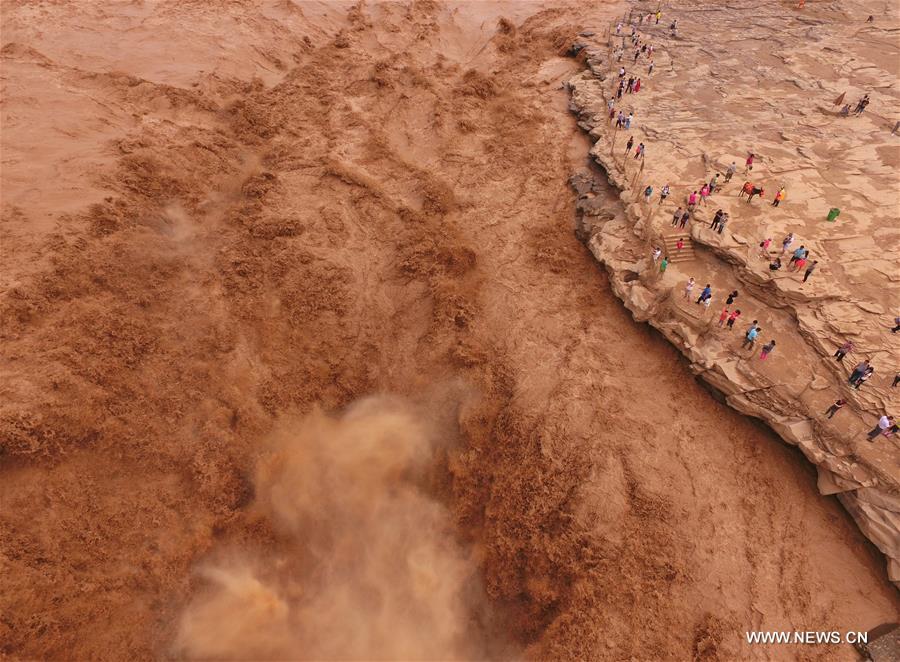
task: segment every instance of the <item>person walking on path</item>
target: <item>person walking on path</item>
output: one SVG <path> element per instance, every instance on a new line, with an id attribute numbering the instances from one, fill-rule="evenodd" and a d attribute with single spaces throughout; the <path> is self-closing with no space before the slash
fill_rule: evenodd
<path id="1" fill-rule="evenodd" d="M 734 290 L 728 294 L 726 301 L 726 305 L 731 305 L 733 304 L 735 299 L 738 298 L 739 294 L 737 290 Z"/>
<path id="2" fill-rule="evenodd" d="M 883 414 L 880 418 L 875 426 L 867 435 L 867 441 L 874 442 L 875 438 L 882 434 L 883 434 L 893 426 L 894 417 Z"/>
<path id="3" fill-rule="evenodd" d="M 707 284 L 702 291 L 696 302 L 698 304 L 703 303 L 711 298 L 712 294 L 711 285 Z"/>
<path id="4" fill-rule="evenodd" d="M 648 70 L 648 75 L 651 75 L 653 71 L 654 67 L 654 61 L 651 59 L 649 63 Z"/>
<path id="5" fill-rule="evenodd" d="M 641 85 L 641 79 L 639 78 L 638 77 L 634 84 L 634 88 L 632 92 L 637 93 L 640 91 Z"/>
<path id="6" fill-rule="evenodd" d="M 630 135 L 629 139 L 626 144 L 625 154 L 627 155 L 630 151 L 634 143 L 634 137 Z"/>
<path id="7" fill-rule="evenodd" d="M 690 212 L 687 210 L 685 210 L 682 215 L 680 223 L 680 229 L 685 229 L 688 222 L 690 218 Z"/>
<path id="8" fill-rule="evenodd" d="M 747 159 L 746 160 L 746 171 L 748 174 L 751 170 L 752 172 L 753 163 L 755 158 L 755 154 L 753 153 L 749 153 L 749 155 Z"/>
<path id="9" fill-rule="evenodd" d="M 662 189 L 660 195 L 660 204 L 664 203 L 668 196 L 669 196 L 670 190 L 669 184 L 666 184 Z"/>
<path id="10" fill-rule="evenodd" d="M 849 384 L 853 385 L 863 376 L 870 367 L 869 359 L 867 359 L 856 365 L 848 379 Z"/>
<path id="11" fill-rule="evenodd" d="M 869 103 L 869 95 L 865 94 L 858 102 L 854 110 L 854 114 L 858 116 L 862 114 L 866 108 Z"/>
<path id="12" fill-rule="evenodd" d="M 769 248 L 773 238 L 769 237 L 760 242 L 760 259 L 768 259 L 769 255 Z"/>
<path id="13" fill-rule="evenodd" d="M 760 356 L 760 360 L 765 360 L 768 356 L 774 349 L 776 345 L 776 342 L 773 338 L 768 344 L 763 345 L 762 350 Z"/>
<path id="14" fill-rule="evenodd" d="M 673 215 L 671 225 L 675 228 L 681 220 L 682 208 L 681 206 L 678 206 Z"/>
<path id="15" fill-rule="evenodd" d="M 718 327 L 723 327 L 730 314 L 728 307 L 726 306 L 721 311 L 718 323 Z"/>
<path id="16" fill-rule="evenodd" d="M 837 399 L 828 409 L 825 413 L 828 419 L 833 418 L 834 414 L 838 412 L 845 404 L 845 401 L 842 399 Z"/>
<path id="17" fill-rule="evenodd" d="M 700 199 L 701 203 L 705 206 L 707 205 L 707 199 L 710 194 L 710 190 L 708 185 L 704 184 L 700 190 Z"/>
<path id="18" fill-rule="evenodd" d="M 748 347 L 752 350 L 756 340 L 762 328 L 756 326 L 752 326 L 745 336 L 745 339 L 741 347 Z"/>
<path id="19" fill-rule="evenodd" d="M 729 331 L 733 330 L 734 324 L 736 320 L 740 317 L 741 313 L 741 309 L 737 309 L 731 313 L 727 321 L 727 327 Z"/>
<path id="20" fill-rule="evenodd" d="M 661 249 L 659 247 L 655 247 L 652 253 L 652 257 L 654 265 L 657 261 L 658 261 L 662 253 Z"/>
<path id="21" fill-rule="evenodd" d="M 626 117 L 625 122 L 625 128 L 626 130 L 630 130 L 632 122 L 634 117 L 634 113 L 630 112 L 628 116 Z"/>
<path id="22" fill-rule="evenodd" d="M 698 192 L 694 190 L 688 197 L 688 210 L 691 211 L 696 207 L 698 196 Z"/>
<path id="23" fill-rule="evenodd" d="M 712 195 L 718 187 L 718 183 L 719 173 L 716 173 L 710 181 L 708 186 L 709 188 L 709 194 Z"/>
<path id="24" fill-rule="evenodd" d="M 710 225 L 710 229 L 715 230 L 717 227 L 721 218 L 724 214 L 724 211 L 722 209 L 718 209 L 715 213 Z"/>
<path id="25" fill-rule="evenodd" d="M 644 194 L 645 202 L 649 203 L 653 192 L 653 190 L 652 186 L 648 185 L 644 190 Z"/>
<path id="26" fill-rule="evenodd" d="M 806 257 L 802 256 L 795 261 L 793 270 L 799 273 L 802 270 L 806 263 Z"/>
<path id="27" fill-rule="evenodd" d="M 782 248 L 781 255 L 783 255 L 788 251 L 794 240 L 794 236 L 793 233 L 790 233 L 786 236 L 785 236 L 782 242 Z"/>
<path id="28" fill-rule="evenodd" d="M 816 268 L 819 261 L 814 260 L 807 268 L 804 274 L 803 282 L 806 283 L 809 278 Z"/>
<path id="29" fill-rule="evenodd" d="M 690 277 L 685 286 L 684 291 L 684 298 L 687 299 L 691 298 L 692 291 L 695 285 L 695 279 L 692 277 Z"/>
<path id="30" fill-rule="evenodd" d="M 733 161 L 726 171 L 725 176 L 724 183 L 729 183 L 736 171 L 737 167 L 735 162 Z"/>
<path id="31" fill-rule="evenodd" d="M 660 265 L 660 269 L 659 267 L 660 274 L 664 274 L 667 268 L 669 261 L 669 260 L 668 256 L 665 256 L 661 262 Z"/>
<path id="32" fill-rule="evenodd" d="M 853 351 L 854 347 L 853 342 L 848 340 L 841 345 L 836 351 L 833 356 L 838 362 L 842 362 L 845 356 Z"/>
<path id="33" fill-rule="evenodd" d="M 645 151 L 645 146 L 641 141 L 635 151 L 635 159 L 639 159 L 643 160 Z"/>
<path id="34" fill-rule="evenodd" d="M 783 185 L 774 197 L 772 205 L 774 207 L 778 207 L 780 203 L 785 197 L 785 188 Z"/>
<path id="35" fill-rule="evenodd" d="M 679 238 L 676 242 L 676 250 L 680 255 L 680 251 L 684 248 L 684 242 L 683 238 Z"/>

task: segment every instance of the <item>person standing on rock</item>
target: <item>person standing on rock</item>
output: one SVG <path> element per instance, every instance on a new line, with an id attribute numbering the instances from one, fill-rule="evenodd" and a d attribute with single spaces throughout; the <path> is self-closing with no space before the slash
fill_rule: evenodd
<path id="1" fill-rule="evenodd" d="M 749 153 L 749 155 L 747 159 L 746 160 L 746 172 L 749 174 L 750 171 L 752 171 L 753 163 L 755 158 L 755 154 L 753 153 Z"/>
<path id="2" fill-rule="evenodd" d="M 805 265 L 807 261 L 805 255 L 799 258 L 795 261 L 793 270 L 799 273 Z"/>
<path id="3" fill-rule="evenodd" d="M 765 240 L 764 240 L 759 243 L 759 249 L 758 253 L 760 259 L 768 259 L 768 252 Z"/>
<path id="4" fill-rule="evenodd" d="M 793 267 L 794 263 L 798 260 L 803 256 L 806 247 L 802 244 L 799 248 L 794 251 L 792 256 L 789 262 L 789 267 Z"/>
<path id="5" fill-rule="evenodd" d="M 634 117 L 634 113 L 632 111 L 625 120 L 625 128 L 626 130 L 630 130 L 632 122 Z"/>
<path id="6" fill-rule="evenodd" d="M 732 305 L 734 302 L 737 297 L 738 299 L 739 294 L 737 290 L 735 290 L 728 294 L 726 301 L 726 305 Z"/>
<path id="7" fill-rule="evenodd" d="M 729 331 L 733 330 L 734 325 L 737 319 L 741 316 L 741 309 L 737 309 L 731 313 L 727 321 L 727 327 Z"/>
<path id="8" fill-rule="evenodd" d="M 702 303 L 711 298 L 712 295 L 711 284 L 707 284 L 702 291 L 696 303 L 698 304 Z"/>
<path id="9" fill-rule="evenodd" d="M 788 251 L 794 240 L 793 233 L 789 233 L 782 241 L 782 250 L 781 255 L 785 254 Z"/>
<path id="10" fill-rule="evenodd" d="M 869 367 L 856 381 L 853 385 L 853 389 L 859 390 L 862 385 L 869 380 L 874 372 L 874 368 Z"/>
<path id="11" fill-rule="evenodd" d="M 856 383 L 866 372 L 870 367 L 870 363 L 867 359 L 856 365 L 854 369 L 849 377 L 848 382 L 852 385 Z"/>
<path id="12" fill-rule="evenodd" d="M 828 419 L 833 418 L 834 414 L 838 412 L 845 404 L 845 401 L 842 399 L 837 399 L 828 409 L 825 413 Z"/>
<path id="13" fill-rule="evenodd" d="M 639 159 L 643 160 L 645 147 L 643 143 L 641 141 L 635 151 L 635 159 Z"/>
<path id="14" fill-rule="evenodd" d="M 758 336 L 761 331 L 761 328 L 756 326 L 752 326 L 745 336 L 745 339 L 741 347 L 748 347 L 752 350 L 756 340 Z"/>
<path id="15" fill-rule="evenodd" d="M 678 206 L 673 215 L 671 225 L 674 227 L 676 227 L 680 221 L 683 208 L 680 206 Z"/>
<path id="16" fill-rule="evenodd" d="M 688 200 L 688 211 L 692 211 L 696 206 L 698 198 L 698 192 L 694 191 L 689 195 Z"/>
<path id="17" fill-rule="evenodd" d="M 630 76 L 626 84 L 626 93 L 632 93 L 635 80 L 634 76 Z"/>
<path id="18" fill-rule="evenodd" d="M 653 71 L 654 67 L 654 61 L 651 59 L 649 63 L 648 70 L 648 75 L 651 75 Z"/>
<path id="19" fill-rule="evenodd" d="M 712 231 L 716 229 L 722 216 L 724 215 L 724 211 L 720 207 L 715 213 L 711 223 L 709 227 Z"/>
<path id="20" fill-rule="evenodd" d="M 648 185 L 644 190 L 644 194 L 645 202 L 649 203 L 653 192 L 653 190 L 652 186 Z"/>
<path id="21" fill-rule="evenodd" d="M 637 78 L 634 85 L 634 93 L 638 93 L 640 91 L 641 83 L 641 79 Z"/>
<path id="22" fill-rule="evenodd" d="M 814 260 L 807 268 L 804 274 L 803 282 L 806 283 L 809 278 L 816 268 L 819 261 Z"/>
<path id="23" fill-rule="evenodd" d="M 718 327 L 723 327 L 730 314 L 730 311 L 726 305 L 721 311 L 718 323 Z"/>
<path id="24" fill-rule="evenodd" d="M 708 204 L 707 199 L 710 194 L 710 190 L 708 185 L 704 184 L 700 190 L 700 199 L 701 203 L 705 206 Z"/>
<path id="25" fill-rule="evenodd" d="M 769 270 L 773 272 L 781 269 L 782 265 L 780 257 L 776 257 L 774 261 L 770 262 L 769 266 Z"/>
<path id="26" fill-rule="evenodd" d="M 845 356 L 853 351 L 854 345 L 852 341 L 845 341 L 836 351 L 833 356 L 835 357 L 838 362 L 842 362 Z"/>
<path id="27" fill-rule="evenodd" d="M 785 197 L 785 188 L 783 185 L 774 197 L 772 205 L 774 207 L 778 207 L 780 203 Z"/>
<path id="28" fill-rule="evenodd" d="M 669 183 L 662 188 L 660 195 L 660 204 L 663 204 L 669 195 L 670 191 Z"/>
<path id="29" fill-rule="evenodd" d="M 630 151 L 634 143 L 634 137 L 630 136 L 626 144 L 625 152 L 626 156 Z"/>
<path id="30" fill-rule="evenodd" d="M 729 215 L 725 212 L 720 219 L 718 225 L 718 229 L 717 231 L 720 235 L 723 234 L 724 230 L 729 219 Z"/>
<path id="31" fill-rule="evenodd" d="M 733 161 L 729 167 L 727 168 L 724 181 L 727 183 L 731 180 L 736 171 L 736 163 Z"/>
<path id="32" fill-rule="evenodd" d="M 658 10 L 656 13 L 656 24 L 659 24 L 662 14 L 661 11 Z"/>
<path id="33" fill-rule="evenodd" d="M 869 442 L 874 442 L 875 438 L 884 433 L 893 426 L 893 417 L 885 414 L 881 416 L 875 427 L 866 435 Z"/>
<path id="34" fill-rule="evenodd" d="M 685 286 L 684 291 L 684 298 L 689 299 L 691 295 L 693 289 L 695 285 L 695 279 L 692 277 L 690 277 Z"/>
<path id="35" fill-rule="evenodd" d="M 709 194 L 712 195 L 718 187 L 718 183 L 719 173 L 716 173 L 710 181 L 708 186 L 709 190 Z"/>
<path id="36" fill-rule="evenodd" d="M 676 242 L 676 248 L 677 254 L 681 254 L 680 253 L 684 246 L 684 241 L 682 238 L 678 238 Z"/>
<path id="37" fill-rule="evenodd" d="M 767 344 L 763 345 L 762 350 L 760 356 L 760 360 L 764 360 L 773 352 L 777 342 L 773 339 Z"/>
<path id="38" fill-rule="evenodd" d="M 664 274 L 667 268 L 669 261 L 669 257 L 665 256 L 661 262 L 660 265 L 660 269 L 659 267 L 660 274 Z"/>
<path id="39" fill-rule="evenodd" d="M 660 248 L 659 247 L 655 247 L 652 253 L 652 257 L 654 265 L 657 261 L 658 261 L 660 257 L 662 252 Z"/>
<path id="40" fill-rule="evenodd" d="M 690 218 L 690 212 L 686 210 L 682 213 L 680 224 L 680 229 L 685 229 L 687 225 Z"/>

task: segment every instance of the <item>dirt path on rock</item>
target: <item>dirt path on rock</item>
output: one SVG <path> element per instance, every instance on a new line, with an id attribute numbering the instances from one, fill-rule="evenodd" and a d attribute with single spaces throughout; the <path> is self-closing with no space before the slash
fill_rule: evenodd
<path id="1" fill-rule="evenodd" d="M 489 640 L 503 630 L 513 641 L 483 642 L 484 654 L 603 659 L 813 655 L 852 660 L 846 646 L 751 651 L 741 642 L 748 629 L 863 630 L 895 617 L 898 605 L 873 552 L 835 502 L 818 497 L 812 472 L 770 434 L 712 400 L 665 342 L 630 320 L 573 234 L 572 154 L 585 153 L 559 84 L 576 67 L 556 54 L 577 30 L 606 23 L 612 11 L 566 3 L 363 4 L 311 3 L 233 4 L 215 13 L 203 3 L 177 2 L 130 9 L 3 4 L 3 199 L 2 561 L 1 650 L 19 657 L 146 658 L 170 655 L 184 608 L 205 586 L 196 566 L 224 547 L 291 551 L 284 532 L 254 511 L 254 467 L 278 416 L 319 406 L 334 412 L 371 393 L 396 393 L 414 398 L 461 382 L 472 400 L 458 417 L 460 444 L 448 452 L 431 487 L 449 510 L 458 542 L 474 550 L 492 616 L 472 631 Z M 161 40 L 199 63 L 193 75 L 159 56 Z M 20 130 L 33 114 L 47 124 L 42 141 Z"/>

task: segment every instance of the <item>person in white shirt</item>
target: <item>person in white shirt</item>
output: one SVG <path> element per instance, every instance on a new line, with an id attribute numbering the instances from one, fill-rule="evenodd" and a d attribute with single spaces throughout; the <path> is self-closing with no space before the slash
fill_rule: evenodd
<path id="1" fill-rule="evenodd" d="M 870 442 L 873 442 L 878 435 L 882 434 L 887 430 L 893 426 L 893 417 L 886 415 L 882 415 L 877 424 L 868 434 L 867 437 Z"/>

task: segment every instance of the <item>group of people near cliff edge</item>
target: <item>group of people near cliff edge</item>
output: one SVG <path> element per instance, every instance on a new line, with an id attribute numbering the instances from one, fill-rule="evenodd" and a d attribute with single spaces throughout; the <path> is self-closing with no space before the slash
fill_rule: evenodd
<path id="1" fill-rule="evenodd" d="M 773 274 L 783 268 L 782 255 L 792 252 L 786 269 L 803 275 L 801 288 L 817 270 L 818 260 L 810 260 L 810 251 L 804 244 L 791 251 L 794 241 L 794 234 L 790 232 L 783 238 L 781 252 L 769 264 L 769 269 Z M 708 206 L 708 200 L 720 187 L 720 173 L 716 173 L 710 181 L 704 182 L 686 198 L 686 209 L 679 204 L 672 216 L 671 227 L 684 231 L 698 206 Z M 718 326 L 731 331 L 742 314 L 739 308 L 730 308 L 739 294 L 735 289 L 728 296 L 718 319 Z M 851 388 L 858 390 L 871 378 L 875 371 L 867 359 L 856 366 L 847 380 Z M 872 442 L 880 435 L 891 436 L 899 431 L 893 417 L 884 414 L 866 437 Z M 639 92 L 641 85 L 640 77 L 631 76 L 626 80 L 626 69 L 620 66 L 616 99 L 621 99 L 623 94 Z M 653 47 L 642 43 L 636 29 L 632 24 L 631 41 L 635 47 L 634 62 L 644 53 L 650 52 L 648 75 L 653 71 Z M 743 334 L 741 348 L 748 348 L 752 351 L 762 331 L 756 319 Z M 632 110 L 626 122 L 622 110 L 615 111 L 615 101 L 611 98 L 608 103 L 610 120 L 616 117 L 616 128 L 631 128 Z M 729 214 L 720 208 L 715 213 L 709 226 L 710 230 L 723 234 L 729 220 Z M 749 204 L 755 196 L 763 198 L 764 188 L 746 180 L 738 194 L 739 198 L 746 196 Z M 669 264 L 669 257 L 656 247 L 651 255 L 654 265 L 658 264 L 660 274 L 664 274 Z M 696 304 L 709 307 L 712 299 L 712 285 L 707 283 L 696 300 Z M 761 347 L 759 360 L 765 360 L 776 350 L 776 340 L 772 339 Z M 825 414 L 830 420 L 847 403 L 842 397 L 837 400 L 826 410 Z M 773 240 L 769 236 L 759 242 L 759 256 L 768 260 L 770 256 L 769 248 Z M 834 354 L 839 363 L 853 349 L 853 343 L 847 340 Z M 786 186 L 781 186 L 773 198 L 771 206 L 777 208 L 786 199 Z M 853 113 L 858 116 L 864 112 L 870 101 L 867 93 L 857 103 Z M 737 171 L 737 164 L 733 160 L 725 171 L 723 183 L 729 183 Z M 750 176 L 757 155 L 750 151 L 745 161 L 745 173 Z M 690 277 L 684 287 L 684 298 L 691 300 L 696 280 Z M 671 192 L 670 186 L 667 182 L 659 191 L 659 205 L 664 204 Z M 643 192 L 644 201 L 650 204 L 655 190 L 652 185 L 647 185 Z M 645 145 L 640 143 L 635 150 L 634 159 L 644 159 Z M 635 141 L 630 135 L 625 148 L 626 156 L 630 153 Z M 624 34 L 622 47 L 615 52 L 620 63 L 624 53 Z M 891 388 L 895 388 L 900 382 L 900 373 L 896 374 Z M 675 250 L 681 250 L 685 241 L 679 238 Z M 900 317 L 898 317 L 893 332 L 900 331 Z M 838 216 L 833 209 L 829 215 L 829 222 Z M 843 107 L 841 114 L 849 115 L 848 104 Z M 616 35 L 621 34 L 622 24 L 616 25 Z M 838 105 L 844 100 L 842 95 L 834 104 Z"/>

